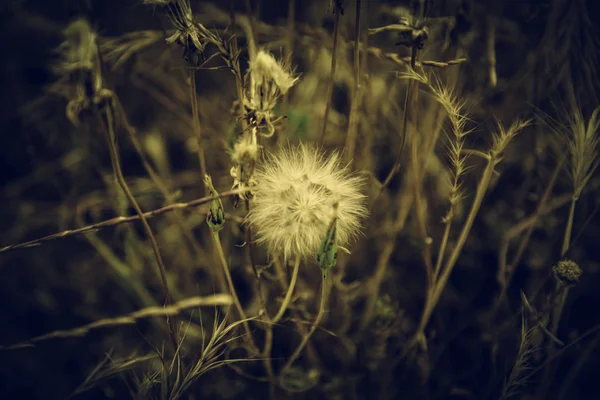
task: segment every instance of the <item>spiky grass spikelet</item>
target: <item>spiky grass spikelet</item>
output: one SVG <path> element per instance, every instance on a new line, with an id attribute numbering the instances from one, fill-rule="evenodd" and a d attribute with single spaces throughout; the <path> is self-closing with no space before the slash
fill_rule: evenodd
<path id="1" fill-rule="evenodd" d="M 362 218 L 366 216 L 365 197 L 361 192 L 363 179 L 352 174 L 348 167 L 341 164 L 338 153 L 327 156 L 310 145 L 300 145 L 281 149 L 278 153 L 270 156 L 257 170 L 255 176 L 257 185 L 252 209 L 247 218 L 247 222 L 252 226 L 257 236 L 257 243 L 266 245 L 271 254 L 282 254 L 286 259 L 291 256 L 314 257 L 334 215 L 334 204 L 338 203 L 337 214 L 337 244 L 342 247 L 358 234 Z"/>

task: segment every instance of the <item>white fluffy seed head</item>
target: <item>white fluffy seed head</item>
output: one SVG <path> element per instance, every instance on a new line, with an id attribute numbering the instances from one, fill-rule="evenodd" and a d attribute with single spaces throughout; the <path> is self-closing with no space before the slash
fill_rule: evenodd
<path id="1" fill-rule="evenodd" d="M 277 154 L 271 155 L 257 170 L 255 174 L 257 185 L 251 211 L 246 220 L 253 229 L 258 243 L 266 245 L 271 254 L 282 254 L 286 260 L 289 256 L 315 257 L 334 215 L 334 205 L 338 203 L 337 214 L 337 244 L 341 246 L 345 245 L 358 234 L 362 218 L 368 214 L 365 205 L 366 198 L 361 192 L 363 178 L 351 174 L 349 168 L 341 164 L 338 154 L 327 156 L 307 144 L 279 150 Z"/>

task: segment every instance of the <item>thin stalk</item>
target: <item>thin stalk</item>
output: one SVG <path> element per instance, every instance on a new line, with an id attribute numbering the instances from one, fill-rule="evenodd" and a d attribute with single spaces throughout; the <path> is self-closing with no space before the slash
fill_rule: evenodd
<path id="1" fill-rule="evenodd" d="M 191 68 L 189 72 L 190 88 L 190 101 L 192 109 L 194 132 L 195 137 L 197 142 L 199 163 L 202 176 L 206 175 L 206 164 L 204 152 L 202 144 L 201 130 L 200 126 L 198 104 L 197 99 L 195 70 Z"/>
<path id="2" fill-rule="evenodd" d="M 263 364 L 267 373 L 269 379 L 270 385 L 270 391 L 271 393 L 274 391 L 274 387 L 275 381 L 273 367 L 271 363 L 271 355 L 273 340 L 273 331 L 272 326 L 270 321 L 265 323 L 265 342 L 262 354 Z M 273 398 L 273 394 L 269 397 Z"/>
<path id="3" fill-rule="evenodd" d="M 107 125 L 101 116 L 99 111 L 97 111 L 97 116 L 102 133 L 109 147 L 111 161 L 116 180 L 135 210 L 139 217 L 150 240 L 159 270 L 164 292 L 164 305 L 169 307 L 172 303 L 172 298 L 169 289 L 166 270 L 157 242 L 150 226 L 147 221 L 141 208 L 131 191 L 123 175 L 114 139 L 116 135 L 114 131 L 112 112 L 111 108 L 106 108 L 106 113 Z M 168 318 L 169 329 L 170 337 L 175 350 L 178 344 L 176 327 L 172 318 Z"/>
<path id="4" fill-rule="evenodd" d="M 552 317 L 551 328 L 550 332 L 556 336 L 569 291 L 569 287 L 567 286 L 563 287 L 561 283 L 557 281 L 557 286 L 556 290 L 558 293 L 559 299 L 555 306 L 551 312 Z M 561 253 L 561 259 L 565 256 L 568 251 L 570 246 L 575 207 L 577 201 L 577 197 L 573 196 L 570 203 L 570 208 L 564 235 Z M 539 387 L 538 393 L 545 396 L 548 391 L 557 368 L 557 365 L 548 365 L 544 372 L 543 379 L 543 384 Z M 550 357 L 555 354 L 556 350 L 555 342 L 551 342 L 548 351 L 549 358 Z"/>
<path id="5" fill-rule="evenodd" d="M 411 160 L 413 176 L 413 185 L 412 185 L 416 215 L 420 234 L 421 235 L 423 248 L 422 253 L 429 282 L 433 283 L 433 270 L 431 254 L 431 245 L 432 241 L 427 232 L 425 211 L 421 199 L 421 182 L 419 168 L 418 156 L 419 146 L 416 137 L 417 129 L 414 130 L 415 135 L 412 140 L 411 147 L 412 151 Z M 412 108 L 416 116 L 416 101 L 415 101 Z M 414 96 L 416 100 L 416 90 Z M 416 126 L 416 118 L 415 120 L 415 128 Z"/>
<path id="6" fill-rule="evenodd" d="M 448 241 L 451 229 L 452 221 L 451 210 L 446 216 L 444 233 L 441 241 L 437 259 L 433 275 L 432 283 L 434 286 L 439 276 L 443 260 L 445 254 Z"/>
<path id="7" fill-rule="evenodd" d="M 252 232 L 251 227 L 248 226 L 246 229 L 246 241 L 248 248 L 248 254 L 252 269 L 257 282 L 258 289 L 261 299 L 262 305 L 264 308 L 264 300 L 262 299 L 262 295 L 259 275 L 258 270 L 256 266 L 254 248 L 252 236 Z M 248 214 L 250 211 L 250 200 L 246 199 L 245 201 L 246 213 Z"/>
<path id="8" fill-rule="evenodd" d="M 327 296 L 327 279 L 328 275 L 322 278 L 321 292 L 321 296 L 319 310 L 316 318 L 310 329 L 307 333 L 303 338 L 301 342 L 292 355 L 288 360 L 281 370 L 280 377 L 283 377 L 285 372 L 289 369 L 300 355 L 303 350 L 307 344 L 312 335 L 316 330 L 320 323 L 324 314 L 326 304 Z"/>
<path id="9" fill-rule="evenodd" d="M 130 124 L 123 106 L 119 98 L 115 93 L 114 98 L 114 102 L 117 109 L 117 115 L 121 118 L 121 123 L 142 162 L 145 169 L 165 199 L 166 203 L 169 205 L 174 203 L 175 199 L 162 179 L 154 170 L 145 154 L 139 141 L 136 136 L 136 129 Z M 173 219 L 175 223 L 179 226 L 184 235 L 197 254 L 202 253 L 190 229 L 186 227 L 182 218 L 178 212 L 174 212 L 175 215 Z M 188 260 L 191 260 L 191 255 L 188 249 L 186 247 L 186 255 Z"/>
<path id="10" fill-rule="evenodd" d="M 55 233 L 39 238 L 17 244 L 9 245 L 0 248 L 0 253 L 39 246 L 43 243 L 49 241 L 68 237 L 86 233 L 96 231 L 102 228 L 117 226 L 126 223 L 134 222 L 143 218 L 151 218 L 178 210 L 195 207 L 212 202 L 217 199 L 238 195 L 245 192 L 245 190 L 233 190 L 224 192 L 216 196 L 208 196 L 183 203 L 176 203 L 137 215 L 127 216 L 120 216 L 82 227 L 81 228 L 71 229 Z"/>
<path id="11" fill-rule="evenodd" d="M 567 224 L 565 230 L 561 252 L 561 257 L 564 257 L 568 250 L 569 250 L 572 231 L 574 217 L 575 209 L 577 198 L 573 197 L 571 202 Z"/>
<path id="12" fill-rule="evenodd" d="M 439 300 L 444 290 L 455 265 L 460 255 L 468 237 L 474 221 L 488 188 L 492 178 L 497 160 L 489 156 L 487 165 L 480 180 L 477 190 L 476 195 L 469 212 L 467 219 L 464 224 L 456 244 L 436 284 L 429 289 L 428 292 L 424 310 L 421 319 L 415 338 L 419 339 L 424 337 L 424 331 Z"/>
<path id="13" fill-rule="evenodd" d="M 286 37 L 284 49 L 287 62 L 291 62 L 294 48 L 295 28 L 295 0 L 289 0 L 288 3 L 287 26 L 286 29 Z M 289 108 L 289 92 L 284 95 L 283 96 L 281 104 L 282 115 L 287 115 Z M 281 132 L 286 134 L 279 134 L 276 139 L 278 144 L 283 144 L 283 140 L 286 135 L 290 133 L 286 131 Z M 287 124 L 282 125 L 285 127 L 287 128 Z"/>
<path id="14" fill-rule="evenodd" d="M 331 69 L 326 98 L 326 106 L 325 110 L 322 130 L 319 142 L 323 144 L 326 132 L 328 122 L 332 96 L 333 92 L 335 72 L 336 71 L 337 55 L 337 50 L 339 31 L 340 7 L 336 6 L 334 13 L 334 30 L 333 43 L 332 56 Z"/>
<path id="15" fill-rule="evenodd" d="M 354 84 L 351 108 L 349 114 L 348 127 L 346 139 L 345 152 L 346 161 L 349 162 L 354 158 L 356 144 L 357 128 L 357 116 L 360 98 L 360 50 L 359 52 L 360 36 L 361 0 L 357 0 L 356 5 L 355 33 L 354 44 L 354 58 L 353 62 L 354 76 Z"/>
<path id="16" fill-rule="evenodd" d="M 272 320 L 272 323 L 277 323 L 281 319 L 288 307 L 292 297 L 297 281 L 299 270 L 300 261 L 300 257 L 296 256 L 291 279 L 287 292 L 278 312 Z"/>
<path id="17" fill-rule="evenodd" d="M 272 330 L 276 320 L 268 320 L 265 324 L 265 342 L 262 356 L 267 374 L 271 383 L 275 383 L 271 361 L 271 357 L 273 334 Z M 283 290 L 289 292 L 289 286 L 287 283 L 283 269 L 278 258 L 275 258 L 274 262 L 279 282 Z M 309 342 L 309 344 L 307 348 L 308 358 L 316 365 L 320 364 L 315 352 Z M 304 335 L 307 328 L 303 324 L 296 322 L 296 327 L 299 332 Z M 264 316 L 269 319 L 268 313 Z M 271 390 L 274 390 L 274 386 L 272 385 Z"/>
<path id="18" fill-rule="evenodd" d="M 233 298 L 235 307 L 239 314 L 246 334 L 244 337 L 255 353 L 259 353 L 252 337 L 251 331 L 247 322 L 248 318 L 241 304 L 233 283 L 232 277 L 227 263 L 218 232 L 213 233 L 213 237 L 217 254 L 227 281 L 231 295 Z"/>
<path id="19" fill-rule="evenodd" d="M 528 225 L 524 229 L 525 233 L 510 264 L 507 265 L 506 261 L 510 237 L 509 235 L 499 258 L 499 263 L 498 280 L 501 285 L 501 291 L 496 301 L 493 314 L 498 310 L 507 292 L 508 287 L 519 263 L 521 258 L 525 251 L 538 220 L 546 213 L 554 208 L 546 205 L 549 200 L 553 188 L 560 172 L 567 158 L 565 152 L 557 164 L 555 168 L 548 184 Z M 511 233 L 512 229 L 508 231 Z"/>
<path id="20" fill-rule="evenodd" d="M 244 337 L 248 339 L 248 344 L 250 344 L 253 351 L 257 351 L 257 347 L 252 338 L 252 334 L 250 330 L 250 326 L 248 323 L 248 317 L 246 314 L 235 289 L 227 261 L 225 258 L 225 254 L 223 251 L 223 247 L 221 244 L 221 240 L 217 231 L 213 235 L 215 246 L 219 260 L 227 281 L 235 307 L 242 320 L 242 324 L 246 333 Z"/>
<path id="21" fill-rule="evenodd" d="M 143 164 L 144 168 L 163 196 L 168 205 L 175 203 L 175 197 L 170 192 L 167 185 L 154 169 L 144 152 L 140 143 L 136 136 L 133 128 L 129 125 L 124 116 L 124 110 L 120 107 L 121 112 L 119 114 L 123 115 L 124 122 L 126 129 L 125 129 L 131 141 Z M 181 230 L 183 234 L 189 242 L 197 255 L 201 253 L 201 250 L 196 241 L 190 228 L 186 227 L 183 219 L 179 212 L 174 212 L 174 216 L 173 219 L 175 223 Z M 186 258 L 191 261 L 191 255 L 188 248 L 185 248 L 186 252 Z"/>
<path id="22" fill-rule="evenodd" d="M 247 123 L 245 118 L 244 95 L 244 88 L 242 75 L 238 57 L 238 47 L 236 29 L 235 6 L 234 8 L 235 2 L 232 0 L 230 8 L 230 23 L 232 31 L 232 35 L 230 43 L 229 55 L 235 77 L 236 77 L 236 86 L 238 97 L 238 103 L 240 120 L 242 125 L 242 132 L 246 132 L 247 128 Z"/>
<path id="23" fill-rule="evenodd" d="M 141 307 L 147 307 L 156 306 L 156 301 L 143 285 L 140 284 L 140 280 L 135 279 L 131 279 L 132 273 L 128 265 L 121 261 L 113 251 L 113 249 L 109 246 L 94 233 L 90 233 L 86 236 L 86 240 L 93 246 L 96 251 L 104 260 L 107 264 L 111 266 L 116 276 L 117 283 L 128 293 L 133 294 Z M 81 221 L 81 213 L 77 211 L 76 218 L 79 224 Z"/>
<path id="24" fill-rule="evenodd" d="M 359 329 L 361 332 L 365 330 L 372 318 L 375 305 L 379 296 L 381 282 L 383 281 L 391 257 L 396 245 L 397 231 L 394 231 L 388 239 L 384 247 L 379 256 L 375 272 L 369 281 L 366 302 L 361 320 Z"/>

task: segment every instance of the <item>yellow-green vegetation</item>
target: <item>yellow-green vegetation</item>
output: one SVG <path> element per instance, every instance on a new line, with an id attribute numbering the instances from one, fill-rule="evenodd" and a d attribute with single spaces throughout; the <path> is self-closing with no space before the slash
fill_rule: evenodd
<path id="1" fill-rule="evenodd" d="M 6 161 L 0 246 L 0 278 L 4 313 L 0 313 L 0 355 L 6 358 L 0 373 L 9 382 L 0 389 L 0 398 L 268 399 L 600 399 L 593 371 L 599 369 L 600 317 L 598 238 L 600 120 L 597 25 L 585 0 L 499 1 L 250 0 L 214 2 L 194 0 L 93 1 L 15 2 L 5 28 L 28 40 L 23 46 L 8 43 L 6 85 L 15 91 L 3 101 L 11 116 L 2 154 Z M 49 71 L 39 82 L 26 74 L 37 70 Z"/>

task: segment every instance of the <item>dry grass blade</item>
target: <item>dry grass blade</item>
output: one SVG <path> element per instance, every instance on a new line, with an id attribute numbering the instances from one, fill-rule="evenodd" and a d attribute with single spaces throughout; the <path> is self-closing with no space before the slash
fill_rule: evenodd
<path id="1" fill-rule="evenodd" d="M 194 382 L 203 375 L 210 371 L 220 367 L 239 362 L 249 362 L 258 360 L 253 358 L 233 359 L 222 359 L 228 346 L 242 336 L 235 336 L 230 334 L 240 326 L 256 318 L 246 318 L 227 325 L 227 315 L 219 323 L 217 316 L 214 320 L 213 331 L 209 341 L 203 344 L 202 351 L 197 360 L 185 374 L 174 386 L 170 395 L 169 399 L 178 399 L 182 397 Z"/>
<path id="2" fill-rule="evenodd" d="M 501 400 L 505 400 L 517 395 L 519 391 L 527 382 L 525 375 L 526 372 L 531 370 L 531 363 L 533 355 L 537 351 L 532 342 L 532 336 L 536 328 L 527 328 L 527 326 L 524 313 L 522 317 L 521 338 L 519 349 L 516 360 L 509 377 L 503 388 Z"/>
<path id="3" fill-rule="evenodd" d="M 164 33 L 156 30 L 146 30 L 130 32 L 118 37 L 106 37 L 101 39 L 100 50 L 105 61 L 112 63 L 112 69 L 116 70 L 137 53 L 163 40 L 164 38 Z"/>
<path id="4" fill-rule="evenodd" d="M 101 228 L 123 224 L 136 221 L 140 219 L 139 215 L 125 217 L 123 216 L 117 217 L 94 224 L 79 228 L 60 232 L 29 241 L 13 245 L 10 245 L 0 248 L 0 253 L 15 250 L 38 246 L 44 242 L 99 230 Z M 176 203 L 157 209 L 143 213 L 145 218 L 151 218 L 165 213 L 197 206 L 205 204 L 217 199 L 237 195 L 244 192 L 246 190 L 233 190 L 220 193 L 218 196 L 210 196 L 198 199 L 185 203 Z"/>
<path id="5" fill-rule="evenodd" d="M 112 352 L 108 352 L 106 356 L 93 370 L 79 387 L 73 392 L 69 398 L 72 398 L 93 388 L 100 382 L 118 375 L 133 369 L 146 362 L 158 358 L 157 354 L 150 354 L 142 356 L 134 356 L 116 360 L 112 358 Z"/>
<path id="6" fill-rule="evenodd" d="M 74 329 L 66 330 L 59 330 L 33 338 L 27 341 L 13 345 L 5 346 L 0 346 L 0 350 L 13 350 L 31 347 L 36 343 L 48 340 L 61 338 L 82 337 L 88 334 L 93 330 L 103 328 L 116 327 L 126 325 L 132 325 L 142 319 L 156 317 L 167 317 L 177 315 L 187 309 L 205 306 L 230 306 L 233 302 L 231 296 L 224 294 L 216 294 L 204 297 L 192 297 L 165 307 L 149 307 L 123 316 L 99 320 Z"/>

